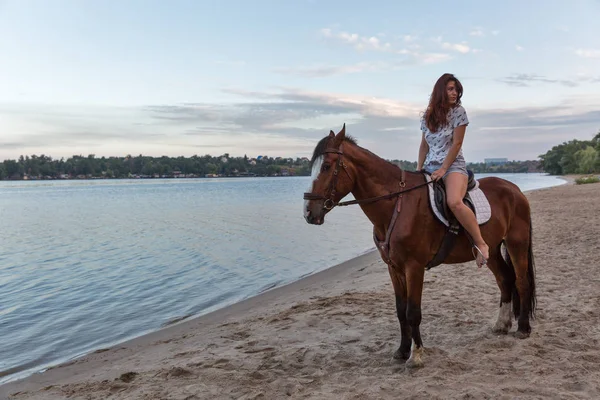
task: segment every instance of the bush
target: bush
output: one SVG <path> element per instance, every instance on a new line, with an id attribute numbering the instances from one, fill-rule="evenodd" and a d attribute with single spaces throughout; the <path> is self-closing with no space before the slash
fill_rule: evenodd
<path id="1" fill-rule="evenodd" d="M 575 180 L 576 184 L 581 184 L 596 183 L 600 182 L 600 178 L 597 176 L 585 176 L 587 177 L 582 177 L 578 178 Z"/>

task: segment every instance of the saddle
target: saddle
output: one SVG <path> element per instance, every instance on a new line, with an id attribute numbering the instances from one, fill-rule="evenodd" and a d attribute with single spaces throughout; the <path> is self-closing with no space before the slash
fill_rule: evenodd
<path id="1" fill-rule="evenodd" d="M 447 205 L 446 189 L 443 180 L 440 180 L 428 185 L 430 204 L 432 211 L 439 221 L 447 227 L 443 240 L 434 258 L 427 264 L 426 269 L 428 270 L 442 263 L 451 251 L 454 246 L 457 237 L 464 229 L 460 224 Z M 479 187 L 479 183 L 475 178 L 472 170 L 468 170 L 468 180 L 467 191 L 463 199 L 463 203 L 473 211 L 476 216 L 479 226 L 485 223 L 491 218 L 491 209 L 487 198 L 483 192 Z M 425 175 L 427 182 L 431 181 L 430 173 L 424 171 L 420 171 Z M 468 238 L 472 243 L 472 238 L 467 234 Z"/>
<path id="2" fill-rule="evenodd" d="M 426 266 L 427 270 L 441 264 L 447 257 L 454 247 L 456 238 L 464 229 L 460 224 L 447 205 L 446 194 L 446 189 L 443 180 L 432 182 L 430 173 L 422 170 L 426 180 L 429 193 L 429 203 L 432 211 L 438 220 L 446 226 L 446 231 L 439 248 L 433 259 L 430 260 Z M 479 187 L 479 183 L 474 177 L 474 173 L 468 169 L 468 180 L 467 191 L 462 201 L 475 213 L 479 226 L 485 223 L 491 218 L 491 208 L 487 198 L 483 192 Z M 401 211 L 402 199 L 403 194 L 400 194 L 397 201 L 390 223 L 388 226 L 385 238 L 379 239 L 376 234 L 375 227 L 373 229 L 373 239 L 384 261 L 390 266 L 392 262 L 389 255 L 390 249 L 390 241 L 391 235 L 398 217 Z M 473 243 L 473 241 L 469 234 L 465 232 L 469 240 Z M 401 182 L 405 182 L 404 175 Z"/>
<path id="3" fill-rule="evenodd" d="M 447 204 L 447 198 L 445 184 L 443 180 L 440 180 L 429 186 L 433 189 L 433 203 L 434 201 L 433 211 L 441 222 L 448 226 L 449 225 L 449 221 L 453 216 Z M 472 171 L 468 169 L 468 179 L 467 192 L 462 200 L 471 210 L 475 212 L 474 206 L 470 198 L 470 191 L 478 187 L 478 182 L 474 179 L 474 175 Z M 431 181 L 430 174 L 426 172 L 427 181 Z"/>

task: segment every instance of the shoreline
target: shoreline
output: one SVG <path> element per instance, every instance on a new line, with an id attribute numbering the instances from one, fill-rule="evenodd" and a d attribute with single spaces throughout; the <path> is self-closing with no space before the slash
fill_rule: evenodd
<path id="1" fill-rule="evenodd" d="M 29 387 L 30 380 L 34 385 L 41 384 L 48 384 L 53 380 L 54 371 L 63 368 L 67 368 L 77 364 L 82 360 L 100 354 L 115 353 L 125 351 L 135 351 L 142 347 L 149 346 L 153 342 L 162 340 L 166 337 L 180 336 L 189 330 L 194 330 L 201 325 L 216 324 L 222 323 L 230 318 L 236 318 L 239 314 L 253 315 L 252 309 L 267 302 L 280 300 L 284 297 L 292 301 L 290 294 L 304 291 L 323 281 L 348 277 L 353 272 L 364 270 L 364 266 L 376 263 L 379 259 L 378 249 L 374 248 L 358 256 L 281 286 L 274 287 L 243 300 L 205 314 L 185 319 L 165 326 L 153 331 L 116 344 L 107 348 L 99 349 L 73 358 L 68 361 L 51 366 L 40 372 L 34 372 L 26 377 L 0 384 L 0 398 L 10 395 L 10 387 L 24 384 Z"/>
<path id="2" fill-rule="evenodd" d="M 208 326 L 215 327 L 225 326 L 228 320 L 259 318 L 264 314 L 267 306 L 269 314 L 285 311 L 292 303 L 306 301 L 306 292 L 316 292 L 328 286 L 333 289 L 332 283 L 342 283 L 350 279 L 357 281 L 365 280 L 364 271 L 376 269 L 371 274 L 382 274 L 382 264 L 377 250 L 374 248 L 359 256 L 284 285 L 273 288 L 236 303 L 200 316 L 192 317 L 158 329 L 154 331 L 117 344 L 107 349 L 100 349 L 49 368 L 43 372 L 36 372 L 26 377 L 0 385 L 0 398 L 16 391 L 20 392 L 34 390 L 53 385 L 54 382 L 71 382 L 90 371 L 104 368 L 107 364 L 118 366 L 124 358 L 133 357 L 141 351 L 151 352 L 157 345 L 169 343 L 176 338 L 185 338 L 189 333 L 204 329 Z M 556 186 L 524 191 L 528 197 L 533 193 L 540 193 L 566 186 L 575 186 L 573 179 L 565 179 L 566 183 Z M 80 373 L 81 364 L 85 364 L 84 371 Z M 354 285 L 344 289 L 357 289 Z M 369 286 L 373 286 L 373 282 L 368 282 Z M 387 275 L 387 268 L 383 272 Z"/>
<path id="3" fill-rule="evenodd" d="M 38 375 L 56 367 L 69 363 L 92 354 L 100 349 L 92 349 L 68 356 L 56 360 L 42 363 L 38 366 L 29 367 L 33 362 L 26 363 L 24 367 L 20 366 L 12 367 L 0 372 L 0 387 L 15 382 L 19 382 L 33 376 Z M 259 291 L 247 298 L 239 301 L 238 303 L 231 304 L 205 314 L 188 315 L 174 316 L 162 325 L 140 334 L 105 345 L 106 348 L 111 348 L 137 340 L 149 335 L 160 332 L 169 327 L 194 320 L 211 314 L 220 312 L 236 304 L 250 300 L 266 292 L 264 291 Z M 320 272 L 335 268 L 352 261 L 362 256 L 376 251 L 377 250 L 373 244 L 370 248 L 355 256 L 336 265 L 331 265 Z M 308 273 L 280 286 L 269 287 L 265 290 L 269 291 L 280 288 L 285 288 L 294 283 L 309 277 L 314 273 Z M 523 193 L 539 190 L 543 190 L 563 185 L 570 182 L 573 183 L 574 179 L 570 180 L 560 176 L 555 176 L 566 182 L 561 184 L 542 188 L 526 190 Z M 113 179 L 100 179 L 104 181 L 110 180 L 117 181 L 124 180 L 121 178 Z M 10 375 L 14 375 L 3 382 L 2 379 Z M 77 181 L 84 181 L 84 179 L 71 179 Z M 127 178 L 126 180 L 137 180 L 139 179 Z M 178 178 L 187 180 L 193 178 Z M 202 179 L 210 179 L 208 178 L 199 178 Z M 22 182 L 29 182 L 25 180 Z"/>
<path id="4" fill-rule="evenodd" d="M 314 272 L 310 272 L 282 285 L 269 286 L 246 298 L 218 309 L 203 314 L 174 317 L 160 326 L 150 331 L 125 340 L 117 341 L 112 345 L 67 357 L 62 361 L 52 362 L 45 366 L 35 367 L 35 371 L 29 373 L 25 376 L 0 382 L 0 400 L 4 400 L 3 387 L 10 384 L 22 382 L 56 368 L 74 363 L 80 359 L 96 353 L 102 352 L 119 347 L 140 344 L 136 342 L 144 343 L 148 340 L 152 340 L 154 336 L 162 336 L 163 332 L 180 325 L 195 322 L 199 319 L 206 319 L 211 322 L 232 314 L 239 313 L 261 301 L 263 295 L 267 299 L 279 296 L 279 292 L 284 292 L 296 290 L 296 283 L 300 288 L 303 284 L 312 285 L 314 279 L 329 279 L 331 275 L 337 274 L 338 269 L 359 263 L 364 259 L 368 260 L 374 255 L 378 258 L 377 250 L 374 246 L 349 259 Z M 0 379 L 9 374 L 0 375 Z M 20 371 L 12 374 L 17 374 L 25 372 Z"/>
<path id="5" fill-rule="evenodd" d="M 164 324 L 148 332 L 135 336 L 131 338 L 116 342 L 106 347 L 110 349 L 131 343 L 150 335 L 158 334 L 167 329 L 185 323 L 192 322 L 197 319 L 207 317 L 223 312 L 228 312 L 229 309 L 239 304 L 250 301 L 254 298 L 274 290 L 294 290 L 293 288 L 287 289 L 291 285 L 309 278 L 316 274 L 320 274 L 326 271 L 344 267 L 344 265 L 351 264 L 362 257 L 374 253 L 378 257 L 378 252 L 374 245 L 362 253 L 356 256 L 335 265 L 330 266 L 320 271 L 303 276 L 283 285 L 271 287 L 265 290 L 257 292 L 249 297 L 238 302 L 223 307 L 205 314 L 194 315 L 190 316 L 175 316 Z M 31 368 L 26 368 L 20 371 L 11 373 L 17 376 L 4 382 L 0 382 L 0 389 L 5 385 L 22 381 L 50 370 L 72 362 L 104 349 L 105 348 L 92 350 L 75 355 L 53 362 L 36 367 L 31 372 Z M 578 175 L 558 177 L 566 182 L 560 185 L 522 191 L 526 194 L 530 192 L 549 189 L 567 184 L 573 184 Z M 10 369 L 5 371 L 0 377 L 7 376 Z M 122 180 L 122 178 L 115 178 L 114 180 Z M 193 179 L 191 178 L 178 178 L 181 179 Z M 126 178 L 133 180 L 133 178 Z"/>

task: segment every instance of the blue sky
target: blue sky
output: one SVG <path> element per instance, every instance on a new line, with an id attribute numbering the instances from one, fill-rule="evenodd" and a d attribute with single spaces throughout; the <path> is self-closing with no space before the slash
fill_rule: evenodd
<path id="1" fill-rule="evenodd" d="M 471 121 L 463 147 L 467 161 L 482 161 L 486 156 L 533 160 L 556 144 L 575 138 L 591 139 L 600 128 L 600 0 L 492 2 L 471 1 L 435 2 L 305 0 L 205 1 L 60 1 L 0 0 L 0 159 L 16 158 L 22 154 L 44 154 L 59 158 L 76 154 L 117 155 L 134 154 L 184 156 L 211 154 L 291 156 L 309 156 L 320 137 L 347 124 L 347 130 L 363 146 L 386 158 L 416 160 L 420 135 L 418 121 L 436 79 L 445 72 L 455 73 L 466 89 L 462 101 Z"/>

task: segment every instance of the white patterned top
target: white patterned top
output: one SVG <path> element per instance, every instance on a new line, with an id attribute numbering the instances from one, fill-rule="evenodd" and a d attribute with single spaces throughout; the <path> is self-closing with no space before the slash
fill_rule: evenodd
<path id="1" fill-rule="evenodd" d="M 467 114 L 462 105 L 451 109 L 448 114 L 448 118 L 449 124 L 435 132 L 431 132 L 427 126 L 423 117 L 421 119 L 421 131 L 425 134 L 425 139 L 429 146 L 429 150 L 426 157 L 423 168 L 430 170 L 435 170 L 441 167 L 452 145 L 454 128 L 460 126 L 469 124 Z M 462 147 L 461 147 L 455 161 L 464 162 Z"/>

